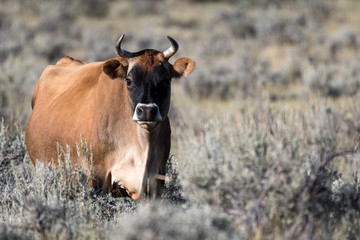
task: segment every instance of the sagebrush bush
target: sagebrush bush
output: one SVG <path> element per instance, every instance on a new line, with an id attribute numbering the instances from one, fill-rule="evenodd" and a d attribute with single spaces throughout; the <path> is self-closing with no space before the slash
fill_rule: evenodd
<path id="1" fill-rule="evenodd" d="M 280 236 L 287 238 L 296 238 L 336 236 L 335 226 L 340 226 L 343 236 L 356 236 L 356 221 L 352 221 L 359 213 L 359 168 L 347 170 L 349 163 L 343 160 L 359 161 L 357 134 L 352 123 L 358 120 L 358 108 L 349 109 L 347 114 L 331 108 L 309 102 L 309 107 L 299 111 L 269 108 L 268 101 L 262 100 L 255 104 L 245 104 L 236 111 L 225 115 L 217 115 L 206 120 L 200 118 L 201 125 L 189 122 L 183 126 L 182 133 L 178 146 L 181 150 L 179 160 L 173 156 L 168 160 L 166 182 L 167 189 L 161 202 L 144 200 L 135 202 L 127 198 L 117 198 L 97 192 L 90 188 L 84 170 L 70 164 L 69 154 L 64 149 L 59 167 L 38 163 L 35 169 L 27 156 L 22 134 L 9 135 L 3 122 L 1 126 L 0 175 L 1 225 L 10 229 L 1 233 L 9 236 L 17 235 L 21 237 L 50 238 L 119 238 L 182 239 L 186 238 L 201 239 L 212 239 L 251 238 L 259 236 L 268 240 Z"/>
<path id="2" fill-rule="evenodd" d="M 227 215 L 205 206 L 188 206 L 182 207 L 156 202 L 142 204 L 139 208 L 137 214 L 132 216 L 125 220 L 121 229 L 114 229 L 110 237 L 112 239 L 157 239 L 162 240 L 169 239 L 239 239 L 234 237 L 235 230 L 234 226 L 231 222 L 231 218 Z"/>
<path id="3" fill-rule="evenodd" d="M 359 92 L 360 80 L 358 68 L 360 63 L 359 59 L 355 59 L 355 61 L 345 63 L 324 64 L 320 64 L 316 66 L 307 67 L 307 70 L 303 77 L 303 81 L 308 84 L 311 89 L 315 92 L 317 92 L 325 96 L 338 97 L 342 95 L 346 95 L 353 96 Z"/>
<path id="4" fill-rule="evenodd" d="M 265 106 L 256 106 L 252 109 L 245 109 L 242 116 L 235 113 L 230 114 L 226 117 L 216 117 L 206 121 L 199 133 L 194 134 L 191 129 L 185 132 L 189 135 L 183 143 L 182 152 L 185 162 L 180 175 L 185 199 L 198 204 L 204 204 L 223 211 L 235 217 L 236 222 L 244 232 L 249 232 L 248 237 L 261 233 L 264 238 L 274 238 L 279 231 L 286 238 L 302 238 L 306 236 L 331 235 L 335 233 L 334 226 L 341 223 L 351 211 L 359 211 L 357 170 L 355 169 L 354 177 L 341 175 L 334 166 L 335 159 L 353 157 L 358 161 L 359 155 L 352 150 L 357 143 L 346 138 L 342 130 L 347 128 L 346 120 L 330 110 L 308 110 L 295 113 L 281 111 L 275 113 Z M 338 143 L 345 140 L 349 143 L 342 145 L 346 151 Z"/>

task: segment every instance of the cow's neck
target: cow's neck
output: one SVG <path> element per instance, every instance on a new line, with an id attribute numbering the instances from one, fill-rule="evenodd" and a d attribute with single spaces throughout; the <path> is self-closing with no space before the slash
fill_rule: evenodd
<path id="1" fill-rule="evenodd" d="M 159 134 L 159 125 L 154 131 L 150 132 L 149 132 L 141 127 L 140 125 L 136 124 L 138 143 L 139 141 L 139 145 L 143 153 L 148 153 L 149 149 L 151 146 L 151 145 L 155 143 Z"/>
<path id="2" fill-rule="evenodd" d="M 155 158 L 158 154 L 158 149 L 157 147 L 158 139 L 161 127 L 161 122 L 154 131 L 150 133 L 145 130 L 139 125 L 137 127 L 137 136 L 140 148 L 141 148 L 141 169 L 139 173 L 143 176 L 143 180 L 142 185 L 143 192 L 148 192 L 150 185 L 154 184 L 153 180 L 154 180 L 156 175 L 159 171 L 159 166 L 160 165 L 156 164 Z"/>

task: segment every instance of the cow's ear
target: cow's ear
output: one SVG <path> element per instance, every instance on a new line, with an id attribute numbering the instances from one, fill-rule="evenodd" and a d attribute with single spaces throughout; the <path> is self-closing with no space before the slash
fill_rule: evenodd
<path id="1" fill-rule="evenodd" d="M 175 78 L 180 78 L 178 77 L 184 76 L 186 77 L 193 71 L 195 67 L 195 63 L 192 59 L 188 58 L 178 58 L 173 65 L 174 75 Z"/>
<path id="2" fill-rule="evenodd" d="M 121 62 L 115 59 L 109 59 L 111 60 L 107 60 L 103 65 L 103 71 L 112 79 L 114 79 L 118 78 L 123 79 L 126 77 L 127 69 L 127 63 L 125 62 Z"/>

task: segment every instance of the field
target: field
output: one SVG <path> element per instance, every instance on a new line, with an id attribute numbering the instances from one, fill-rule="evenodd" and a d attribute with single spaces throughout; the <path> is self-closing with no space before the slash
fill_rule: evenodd
<path id="1" fill-rule="evenodd" d="M 116 1 L 112 0 L 86 1 L 0 0 L 0 230 L 0 239 L 359 239 L 360 227 L 360 2 L 353 0 L 288 0 L 198 0 L 194 1 L 154 0 L 149 1 L 133 0 Z M 61 168 L 43 165 L 34 168 L 27 153 L 24 137 L 28 119 L 31 113 L 30 101 L 35 85 L 43 69 L 65 55 L 88 62 L 104 60 L 115 56 L 114 47 L 116 41 L 123 32 L 126 36 L 123 46 L 130 51 L 151 48 L 162 50 L 170 46 L 166 36 L 171 36 L 179 42 L 180 49 L 171 62 L 180 57 L 191 57 L 196 63 L 196 70 L 188 77 L 172 81 L 172 106 L 169 114 L 172 127 L 172 146 L 167 168 L 166 192 L 161 200 L 118 198 L 96 192 L 88 186 L 83 170 L 74 170 L 67 156 Z M 90 151 L 84 142 L 82 151 Z M 68 181 L 70 175 L 79 181 Z"/>

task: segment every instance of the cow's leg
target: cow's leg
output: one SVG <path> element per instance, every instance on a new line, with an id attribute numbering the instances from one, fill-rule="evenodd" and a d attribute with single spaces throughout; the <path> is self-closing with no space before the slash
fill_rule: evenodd
<path id="1" fill-rule="evenodd" d="M 158 174 L 154 175 L 150 178 L 147 180 L 145 192 L 147 196 L 153 199 L 157 199 L 160 198 L 165 191 L 165 177 L 166 171 L 165 171 L 167 159 L 165 160 L 165 156 L 160 165 Z"/>
<path id="2" fill-rule="evenodd" d="M 164 152 L 161 163 L 160 164 L 159 173 L 156 179 L 156 198 L 160 198 L 165 191 L 165 182 L 166 168 L 166 164 L 168 160 L 170 152 L 170 150 L 171 142 L 170 133 L 166 139 L 165 138 L 164 145 Z"/>
<path id="3" fill-rule="evenodd" d="M 165 190 L 165 180 L 161 179 L 158 178 L 165 178 L 165 175 L 163 174 L 159 174 L 157 179 L 156 180 L 156 189 L 155 198 L 160 198 L 164 192 Z"/>

